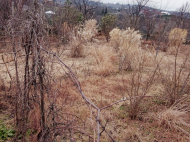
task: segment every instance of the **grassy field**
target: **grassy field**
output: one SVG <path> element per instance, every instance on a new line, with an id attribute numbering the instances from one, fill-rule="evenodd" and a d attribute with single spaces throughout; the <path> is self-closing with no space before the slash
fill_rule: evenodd
<path id="1" fill-rule="evenodd" d="M 177 89 L 173 87 L 173 75 L 176 69 L 177 74 L 181 72 L 179 81 L 177 83 L 181 88 L 189 72 L 190 60 L 188 56 L 184 65 L 185 56 L 190 53 L 190 45 L 181 45 L 176 59 L 175 52 L 169 50 L 166 52 L 159 51 L 157 55 L 152 46 L 145 43 L 138 47 L 141 55 L 136 51 L 129 57 L 131 65 L 121 69 L 120 56 L 121 52 L 116 52 L 111 43 L 107 43 L 104 37 L 99 36 L 93 42 L 89 42 L 82 45 L 82 53 L 80 57 L 72 57 L 72 49 L 70 45 L 57 48 L 52 44 L 51 51 L 58 54 L 60 59 L 69 66 L 79 81 L 83 92 L 88 99 L 100 108 L 104 107 L 121 100 L 121 102 L 101 110 L 99 120 L 102 126 L 100 129 L 100 141 L 105 142 L 111 141 L 132 142 L 142 141 L 153 142 L 186 142 L 190 141 L 190 118 L 189 111 L 190 99 L 189 94 L 184 93 L 177 97 L 178 102 L 171 105 L 171 96 L 173 89 Z M 92 106 L 88 106 L 64 69 L 60 62 L 54 60 L 52 55 L 45 56 L 46 66 L 46 70 L 53 83 L 51 95 L 46 94 L 46 111 L 53 100 L 55 102 L 57 111 L 59 115 L 56 119 L 61 123 L 72 123 L 69 128 L 75 131 L 71 134 L 76 141 L 92 141 L 96 139 L 97 128 L 95 118 L 97 111 Z M 5 64 L 0 64 L 0 92 L 1 96 L 0 103 L 0 121 L 9 129 L 14 128 L 14 92 L 16 89 L 15 82 L 15 75 L 14 62 L 9 62 L 14 58 L 9 54 L 5 54 L 3 49 L 0 54 L 4 56 L 4 61 L 0 58 L 0 63 L 8 62 Z M 30 141 L 34 141 L 39 131 L 39 121 L 40 113 L 37 107 L 32 107 L 29 115 L 28 126 L 29 129 L 26 140 Z M 56 139 L 58 141 L 69 141 L 68 133 L 67 135 L 61 126 L 58 130 L 60 132 Z M 24 58 L 21 53 L 18 60 L 19 70 L 19 75 L 22 79 L 23 74 L 22 72 L 24 68 L 23 63 Z M 126 100 L 133 97 L 137 97 L 136 99 Z M 134 110 L 131 108 L 138 104 Z M 133 113 L 138 114 L 133 118 Z M 190 85 L 188 81 L 187 90 Z M 82 135 L 76 132 L 84 133 Z M 9 91 L 10 85 L 12 85 Z M 47 122 L 49 121 L 47 117 Z"/>

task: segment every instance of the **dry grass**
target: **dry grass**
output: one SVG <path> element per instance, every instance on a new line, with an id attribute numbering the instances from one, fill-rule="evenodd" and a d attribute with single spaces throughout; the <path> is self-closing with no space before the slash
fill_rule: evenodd
<path id="1" fill-rule="evenodd" d="M 85 21 L 84 27 L 81 34 L 83 39 L 86 41 L 91 42 L 92 41 L 94 37 L 96 37 L 98 33 L 97 30 L 97 21 L 95 19 L 92 19 Z"/>
<path id="2" fill-rule="evenodd" d="M 91 48 L 91 53 L 93 56 L 95 60 L 96 71 L 95 71 L 98 75 L 102 75 L 104 76 L 110 74 L 110 73 L 115 71 L 116 70 L 117 70 L 116 66 L 113 64 L 117 61 L 116 54 L 111 47 L 109 47 L 105 45 L 103 46 L 102 46 Z"/>
<path id="3" fill-rule="evenodd" d="M 171 30 L 169 34 L 169 38 L 168 36 L 169 40 L 169 51 L 171 52 L 175 52 L 177 46 L 178 47 L 180 46 L 185 42 L 187 34 L 188 33 L 186 29 L 175 28 Z"/>
<path id="4" fill-rule="evenodd" d="M 145 65 L 150 66 L 154 63 L 156 54 L 149 50 L 144 50 L 140 48 L 141 44 L 141 35 L 137 32 L 139 31 L 134 31 L 134 29 L 131 29 L 129 28 L 125 30 L 121 30 L 117 28 L 114 28 L 110 33 L 110 38 L 111 36 L 110 43 L 116 50 L 116 51 L 120 51 L 118 52 L 119 62 L 119 66 L 120 72 L 122 69 L 131 71 L 132 70 L 137 70 L 142 63 L 142 61 Z"/>
<path id="5" fill-rule="evenodd" d="M 83 91 L 88 98 L 90 100 L 99 107 L 103 107 L 121 99 L 124 97 L 128 97 L 125 86 L 122 88 L 124 78 L 126 87 L 131 83 L 130 76 L 138 69 L 139 65 L 143 61 L 146 68 L 142 72 L 142 79 L 140 83 L 140 88 L 139 93 L 142 93 L 142 88 L 145 84 L 150 73 L 155 66 L 155 51 L 139 48 L 141 44 L 133 45 L 135 48 L 128 47 L 128 43 L 125 44 L 127 49 L 119 48 L 120 52 L 115 52 L 114 49 L 107 44 L 102 44 L 105 42 L 102 38 L 102 43 L 98 45 L 98 43 L 88 43 L 82 46 L 85 55 L 84 58 L 69 58 L 72 56 L 65 56 L 69 53 L 64 52 L 60 58 L 68 65 L 69 65 L 80 81 Z M 107 120 L 106 131 L 117 141 L 169 141 L 185 141 L 187 136 L 181 136 L 178 131 L 187 130 L 183 127 L 189 127 L 187 111 L 186 103 L 178 103 L 173 107 L 162 112 L 163 108 L 166 108 L 165 104 L 159 103 L 159 105 L 152 104 L 150 106 L 151 99 L 148 98 L 142 101 L 141 105 L 145 108 L 151 107 L 148 112 L 143 112 L 142 108 L 140 105 L 137 120 L 129 120 L 129 108 L 125 107 L 125 103 L 120 103 L 102 111 L 100 117 L 100 121 L 105 125 Z M 78 129 L 94 137 L 94 133 L 96 132 L 96 122 L 93 117 L 91 110 L 87 107 L 85 103 L 77 92 L 75 87 L 63 71 L 59 64 L 54 65 L 52 74 L 54 82 L 54 89 L 58 88 L 59 92 L 56 98 L 56 107 L 62 110 L 58 112 L 60 118 L 55 121 L 60 122 L 67 123 L 74 119 L 73 127 Z M 128 51 L 123 55 L 128 55 L 131 64 L 132 70 L 123 73 L 118 72 L 118 57 L 121 57 L 122 51 Z M 159 119 L 158 121 L 160 126 L 166 126 L 157 128 L 151 121 L 152 117 L 147 122 L 138 120 L 142 115 L 147 116 L 149 112 L 155 114 L 159 111 Z M 33 109 L 30 114 L 30 123 L 33 130 L 39 127 L 36 125 L 40 123 L 37 120 L 39 113 L 37 108 Z M 148 93 L 151 96 L 160 94 L 164 95 L 163 99 L 164 101 L 165 94 L 163 94 L 163 85 L 158 84 L 152 87 Z M 162 62 L 161 66 L 164 72 L 168 68 L 168 73 L 171 73 L 172 69 L 169 68 L 174 58 L 169 55 Z M 101 136 L 101 141 L 109 142 L 111 140 L 104 131 Z M 78 39 L 71 44 L 71 46 L 76 46 L 80 44 Z M 63 128 L 58 130 L 63 134 L 59 139 L 68 136 L 66 133 L 64 136 Z M 165 53 L 159 53 L 157 58 L 157 62 Z M 47 104 L 46 109 L 47 110 L 50 103 L 46 97 Z M 49 126 L 52 126 L 51 120 L 47 120 Z M 72 134 L 78 140 L 78 134 Z M 76 117 L 65 114 L 68 113 L 75 115 Z M 168 127 L 172 130 L 179 130 L 177 131 L 168 131 Z M 1 70 L 2 75 L 6 74 L 6 69 L 3 73 Z M 88 141 L 88 138 L 84 137 L 84 141 Z M 14 65 L 9 64 L 9 69 Z M 54 90 L 49 94 L 55 94 Z M 11 74 L 15 72 L 12 68 Z M 84 78 L 83 74 L 87 74 Z M 80 122 L 78 119 L 84 120 Z M 182 58 L 184 56 L 178 55 Z M 20 65 L 22 62 L 18 61 Z M 127 101 L 126 104 L 130 104 Z M 58 142 L 59 138 L 57 138 Z"/>
<path id="6" fill-rule="evenodd" d="M 180 131 L 187 135 L 188 136 L 190 136 L 190 134 L 186 129 L 190 130 L 189 117 L 190 107 L 189 109 L 190 101 L 190 97 L 187 95 L 185 95 L 172 106 L 168 109 L 164 110 L 164 111 L 159 113 L 158 116 L 158 124 L 161 126 L 165 126 L 165 127 L 170 129 L 171 130 Z"/>
<path id="7" fill-rule="evenodd" d="M 117 28 L 115 28 L 109 33 L 110 35 L 110 45 L 113 46 L 116 51 L 118 51 L 120 46 L 120 38 L 121 30 Z"/>
<path id="8" fill-rule="evenodd" d="M 41 130 L 41 126 L 40 126 L 41 124 L 40 123 L 41 115 L 39 107 L 38 109 L 38 104 L 35 104 L 33 109 L 34 110 L 30 111 L 29 116 L 29 121 L 30 123 L 28 127 L 34 132 L 35 132 L 35 136 L 34 134 L 30 139 L 30 141 L 34 142 L 37 141 L 38 138 L 37 137 Z"/>
<path id="9" fill-rule="evenodd" d="M 75 38 L 71 41 L 70 45 L 71 49 L 71 57 L 83 57 L 84 55 L 84 46 L 82 42 L 79 38 Z"/>
<path id="10" fill-rule="evenodd" d="M 83 26 L 80 25 L 73 30 L 72 33 L 73 33 L 72 36 L 71 41 L 70 39 L 69 45 L 71 49 L 71 57 L 84 57 L 85 53 L 84 55 L 85 50 L 84 52 L 84 46 L 89 43 L 87 42 L 92 42 L 92 41 L 97 35 L 97 21 L 93 19 L 87 21 L 85 21 L 84 28 L 80 28 Z M 77 33 L 75 32 L 76 30 L 77 32 Z"/>
<path id="11" fill-rule="evenodd" d="M 121 50 L 126 51 L 130 50 L 134 50 L 140 47 L 141 43 L 141 35 L 137 32 L 139 31 L 134 31 L 134 29 L 127 28 L 126 30 L 121 30 L 117 28 L 113 29 L 110 33 L 111 40 L 110 38 L 111 45 L 118 49 L 119 47 L 120 49 Z"/>
<path id="12" fill-rule="evenodd" d="M 189 129 L 188 130 L 190 129 L 190 125 L 187 121 L 187 120 L 189 117 L 187 113 L 182 111 L 176 110 L 174 110 L 170 108 L 166 110 L 160 113 L 159 112 L 158 119 L 159 119 L 158 122 L 159 126 L 163 126 L 167 129 L 173 130 L 177 132 L 179 132 L 179 131 L 183 133 L 188 137 L 190 137 L 190 133 L 185 129 Z"/>
<path id="13" fill-rule="evenodd" d="M 184 119 L 188 117 L 186 113 L 186 112 L 181 111 L 177 110 L 174 110 L 170 108 L 160 113 L 158 117 L 159 121 L 159 125 L 163 125 L 168 128 L 177 130 L 180 125 L 188 126 L 188 127 L 190 126 L 187 122 L 186 123 Z"/>

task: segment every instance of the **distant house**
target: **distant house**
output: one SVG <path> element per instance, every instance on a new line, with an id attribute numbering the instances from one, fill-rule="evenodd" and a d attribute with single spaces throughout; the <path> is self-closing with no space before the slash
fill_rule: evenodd
<path id="1" fill-rule="evenodd" d="M 114 15 L 119 15 L 120 13 L 121 12 L 116 12 L 114 13 L 108 13 Z"/>
<path id="2" fill-rule="evenodd" d="M 155 16 L 162 15 L 171 15 L 169 12 L 163 11 L 162 12 L 157 10 L 147 9 L 143 9 L 140 13 L 140 15 L 151 15 Z"/>
<path id="3" fill-rule="evenodd" d="M 147 9 L 149 8 L 141 10 L 140 15 L 145 16 L 154 17 L 162 14 L 161 13 L 161 12 L 154 9 Z"/>
<path id="4" fill-rule="evenodd" d="M 162 13 L 161 11 L 161 15 L 172 15 L 168 12 L 163 11 Z"/>
<path id="5" fill-rule="evenodd" d="M 45 13 L 49 19 L 51 17 L 55 14 L 55 12 L 51 11 L 46 11 Z"/>
<path id="6" fill-rule="evenodd" d="M 54 15 L 56 13 L 52 11 L 46 11 L 45 14 L 52 15 Z"/>

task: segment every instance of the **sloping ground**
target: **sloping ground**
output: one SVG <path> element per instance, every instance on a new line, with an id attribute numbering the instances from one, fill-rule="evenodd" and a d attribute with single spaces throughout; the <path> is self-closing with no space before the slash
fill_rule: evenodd
<path id="1" fill-rule="evenodd" d="M 190 141 L 188 133 L 190 132 L 189 127 L 181 125 L 181 126 L 187 133 L 176 129 L 171 128 L 164 124 L 160 123 L 159 114 L 168 108 L 168 101 L 164 98 L 163 87 L 158 80 L 156 85 L 155 84 L 147 95 L 152 96 L 156 95 L 161 97 L 146 97 L 140 105 L 139 112 L 136 120 L 132 120 L 128 117 L 129 111 L 129 101 L 119 103 L 101 111 L 100 120 L 105 127 L 106 131 L 102 131 L 101 136 L 101 141 L 104 142 L 111 141 L 108 134 L 116 140 L 121 142 L 128 141 L 135 142 L 140 141 L 161 142 L 159 141 L 169 142 L 173 141 L 186 142 Z M 119 67 L 118 63 L 114 63 L 112 68 L 105 66 L 108 64 L 97 64 L 96 57 L 92 51 L 95 48 L 105 46 L 109 47 L 109 44 L 95 43 L 91 43 L 85 46 L 85 56 L 81 58 L 71 58 L 69 50 L 64 51 L 60 58 L 71 68 L 80 82 L 84 94 L 94 103 L 100 108 L 125 98 L 126 96 L 128 99 L 126 88 L 130 83 L 130 78 L 133 71 L 126 71 L 120 72 L 118 71 Z M 92 115 L 92 111 L 86 104 L 75 89 L 71 84 L 62 67 L 59 63 L 55 63 L 51 69 L 50 67 L 51 63 L 50 63 L 51 59 L 48 56 L 47 61 L 50 65 L 47 65 L 48 70 L 53 69 L 52 75 L 56 81 L 54 88 L 58 88 L 59 92 L 57 98 L 57 105 L 61 108 L 62 113 L 69 113 L 77 116 L 84 121 L 85 127 L 84 131 L 93 137 L 94 133 L 96 130 L 96 123 Z M 0 64 L 1 91 L 0 89 L 1 96 L 5 94 L 5 88 L 9 88 L 10 76 L 7 71 L 7 68 L 14 80 L 15 73 L 14 62 L 6 63 L 7 67 L 3 64 Z M 174 57 L 166 52 L 167 53 L 159 52 L 157 61 L 163 57 L 162 61 L 160 65 L 160 70 L 165 70 L 166 75 L 169 71 L 173 71 Z M 0 100 L 1 111 L 0 116 L 2 117 L 6 111 L 10 115 L 14 108 L 9 109 L 5 107 L 10 105 L 10 98 L 5 97 Z M 182 65 L 184 54 L 189 50 L 188 46 L 183 46 L 177 61 L 178 66 Z M 148 66 L 143 70 L 144 80 L 154 71 L 154 67 Z M 24 58 L 20 57 L 19 60 L 19 75 L 22 76 L 23 67 L 22 63 Z M 12 58 L 4 54 L 5 62 L 12 60 Z M 185 121 L 189 124 L 190 119 L 185 117 Z M 105 74 L 108 70 L 111 72 Z M 4 62 L 0 59 L 0 63 Z M 79 123 L 78 123 L 78 125 L 84 125 Z M 53 51 L 57 51 L 54 48 Z M 8 95 L 12 95 L 7 92 Z"/>

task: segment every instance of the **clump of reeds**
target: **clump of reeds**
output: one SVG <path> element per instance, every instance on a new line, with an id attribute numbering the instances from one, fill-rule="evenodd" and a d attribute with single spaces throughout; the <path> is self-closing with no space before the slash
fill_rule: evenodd
<path id="1" fill-rule="evenodd" d="M 115 69 L 114 62 L 116 62 L 116 55 L 112 48 L 107 46 L 104 46 L 100 47 L 96 47 L 92 49 L 91 53 L 95 59 L 96 67 L 97 67 L 96 69 L 96 73 L 99 75 L 107 75 L 114 71 Z"/>
<path id="2" fill-rule="evenodd" d="M 119 28 L 115 28 L 109 33 L 110 35 L 110 42 L 111 46 L 113 46 L 116 50 L 117 52 L 119 50 L 120 44 L 120 40 L 121 30 Z"/>
<path id="3" fill-rule="evenodd" d="M 187 32 L 188 33 L 186 29 L 175 28 L 171 30 L 169 34 L 168 41 L 169 39 L 169 50 L 173 51 L 174 49 L 175 51 L 175 47 L 179 47 L 180 46 L 185 42 L 187 36 Z"/>
<path id="4" fill-rule="evenodd" d="M 97 34 L 98 33 L 97 30 L 97 21 L 95 19 L 91 19 L 86 21 L 85 22 L 84 27 L 82 31 L 82 36 L 85 41 L 89 41 L 89 42 L 93 40 L 93 39 Z"/>
<path id="5" fill-rule="evenodd" d="M 84 55 L 84 47 L 86 43 L 87 45 L 87 43 L 92 41 L 93 39 L 97 34 L 97 21 L 93 19 L 89 20 L 84 22 L 86 23 L 83 25 L 78 25 L 80 26 L 76 27 L 77 31 L 77 33 L 73 33 L 72 36 L 73 36 L 70 42 L 71 50 L 71 57 L 83 57 Z"/>
<path id="6" fill-rule="evenodd" d="M 184 95 L 184 96 L 168 109 L 164 110 L 164 111 L 159 113 L 158 116 L 158 123 L 160 126 L 164 126 L 172 130 L 177 130 L 182 132 L 189 136 L 190 136 L 190 133 L 185 130 L 184 127 L 190 128 L 190 124 L 187 122 L 189 115 L 188 117 L 188 112 L 190 112 L 189 103 L 190 105 L 190 97 L 188 95 Z"/>
<path id="7" fill-rule="evenodd" d="M 137 49 L 141 44 L 141 38 L 142 38 L 138 31 L 136 31 L 133 29 L 128 28 L 125 30 L 121 30 L 117 28 L 114 28 L 110 33 L 110 37 L 111 37 L 110 41 L 113 46 L 118 46 L 120 48 L 124 48 L 128 50 L 132 48 L 133 50 L 134 48 Z"/>
<path id="8" fill-rule="evenodd" d="M 114 28 L 110 33 L 110 38 L 111 36 L 110 42 L 111 46 L 115 48 L 118 52 L 119 62 L 119 70 L 128 70 L 133 71 L 131 70 L 136 70 L 142 62 L 142 60 L 144 64 L 148 64 L 152 63 L 154 55 L 151 52 L 143 50 L 140 48 L 141 44 L 141 34 L 133 29 L 128 28 L 125 30 L 121 30 L 117 28 Z"/>

